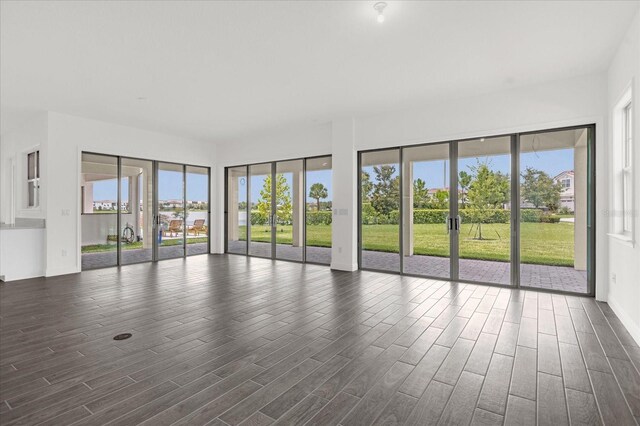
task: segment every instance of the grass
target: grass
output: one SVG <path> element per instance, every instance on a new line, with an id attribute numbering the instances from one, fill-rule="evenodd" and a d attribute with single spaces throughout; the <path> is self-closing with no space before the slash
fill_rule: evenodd
<path id="1" fill-rule="evenodd" d="M 521 263 L 563 266 L 574 266 L 574 225 L 570 223 L 521 223 Z M 482 226 L 483 240 L 475 239 L 476 225 L 463 224 L 460 234 L 460 258 L 471 259 L 510 261 L 510 224 L 486 224 Z M 445 257 L 449 255 L 449 237 L 444 226 L 439 224 L 417 224 L 413 226 L 414 238 L 414 254 Z M 397 253 L 399 249 L 398 236 L 398 225 L 363 225 L 363 248 L 369 250 Z M 307 246 L 331 247 L 331 227 L 324 225 L 307 225 Z M 252 226 L 252 242 L 270 242 L 269 226 Z M 277 226 L 276 243 L 292 244 L 292 226 Z M 245 238 L 246 230 L 241 226 L 241 239 Z"/>
<path id="2" fill-rule="evenodd" d="M 117 250 L 116 244 L 98 244 L 94 245 L 86 245 L 81 247 L 81 253 L 93 253 L 115 251 Z M 124 243 L 120 246 L 122 250 L 137 250 L 143 248 L 143 242 L 134 242 L 132 243 Z M 183 240 L 179 239 L 173 239 L 171 240 L 163 240 L 160 246 L 163 247 L 181 245 Z M 204 237 L 192 237 L 187 239 L 187 244 L 206 243 L 208 238 Z"/>

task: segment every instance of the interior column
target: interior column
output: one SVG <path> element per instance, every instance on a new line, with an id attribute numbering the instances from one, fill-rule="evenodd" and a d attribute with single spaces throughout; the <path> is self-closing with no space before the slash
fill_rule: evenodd
<path id="1" fill-rule="evenodd" d="M 333 201 L 332 240 L 332 257 L 331 268 L 336 270 L 353 271 L 358 270 L 358 253 L 357 234 L 358 230 L 357 215 L 358 198 L 357 183 L 357 152 L 355 146 L 355 123 L 353 118 L 333 120 L 332 127 L 332 157 L 333 171 L 332 175 Z"/>

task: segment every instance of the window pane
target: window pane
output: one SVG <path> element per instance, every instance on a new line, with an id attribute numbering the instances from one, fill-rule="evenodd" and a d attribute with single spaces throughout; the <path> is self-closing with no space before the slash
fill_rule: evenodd
<path id="1" fill-rule="evenodd" d="M 362 153 L 361 158 L 361 174 L 360 178 L 361 190 L 361 236 L 362 240 L 361 255 L 362 268 L 400 272 L 399 239 L 400 177 L 399 149 Z"/>
<path id="2" fill-rule="evenodd" d="M 36 205 L 36 190 L 35 185 L 37 184 L 33 181 L 29 181 L 31 182 L 28 182 L 28 207 L 35 207 Z"/>
<path id="3" fill-rule="evenodd" d="M 36 175 L 36 154 L 37 153 L 33 152 L 27 155 L 27 172 L 28 176 L 26 177 L 30 180 L 35 179 Z"/>
<path id="4" fill-rule="evenodd" d="M 327 157 L 308 159 L 306 165 L 306 261 L 325 264 L 331 264 L 332 228 L 332 157 Z"/>

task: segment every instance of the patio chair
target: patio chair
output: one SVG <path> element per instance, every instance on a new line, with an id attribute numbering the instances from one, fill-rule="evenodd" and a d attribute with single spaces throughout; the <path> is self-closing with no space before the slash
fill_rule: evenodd
<path id="1" fill-rule="evenodd" d="M 207 229 L 207 228 L 205 224 L 205 219 L 197 219 L 192 226 L 190 226 L 187 232 L 192 233 L 196 236 L 197 236 L 201 233 L 205 233 L 206 235 Z"/>
<path id="2" fill-rule="evenodd" d="M 167 236 L 167 232 L 171 238 L 172 237 L 173 237 L 175 232 L 175 236 L 177 237 L 178 235 L 182 230 L 182 220 L 176 219 L 170 221 L 167 229 L 163 231 L 163 236 Z"/>

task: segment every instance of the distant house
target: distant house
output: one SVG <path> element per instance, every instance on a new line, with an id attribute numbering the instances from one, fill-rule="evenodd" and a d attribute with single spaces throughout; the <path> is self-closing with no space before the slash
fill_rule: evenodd
<path id="1" fill-rule="evenodd" d="M 575 211 L 575 197 L 574 184 L 575 178 L 573 169 L 568 171 L 564 171 L 559 174 L 553 178 L 555 183 L 560 183 L 562 187 L 562 191 L 560 197 L 560 207 L 563 208 L 563 207 L 567 208 L 571 211 Z"/>

